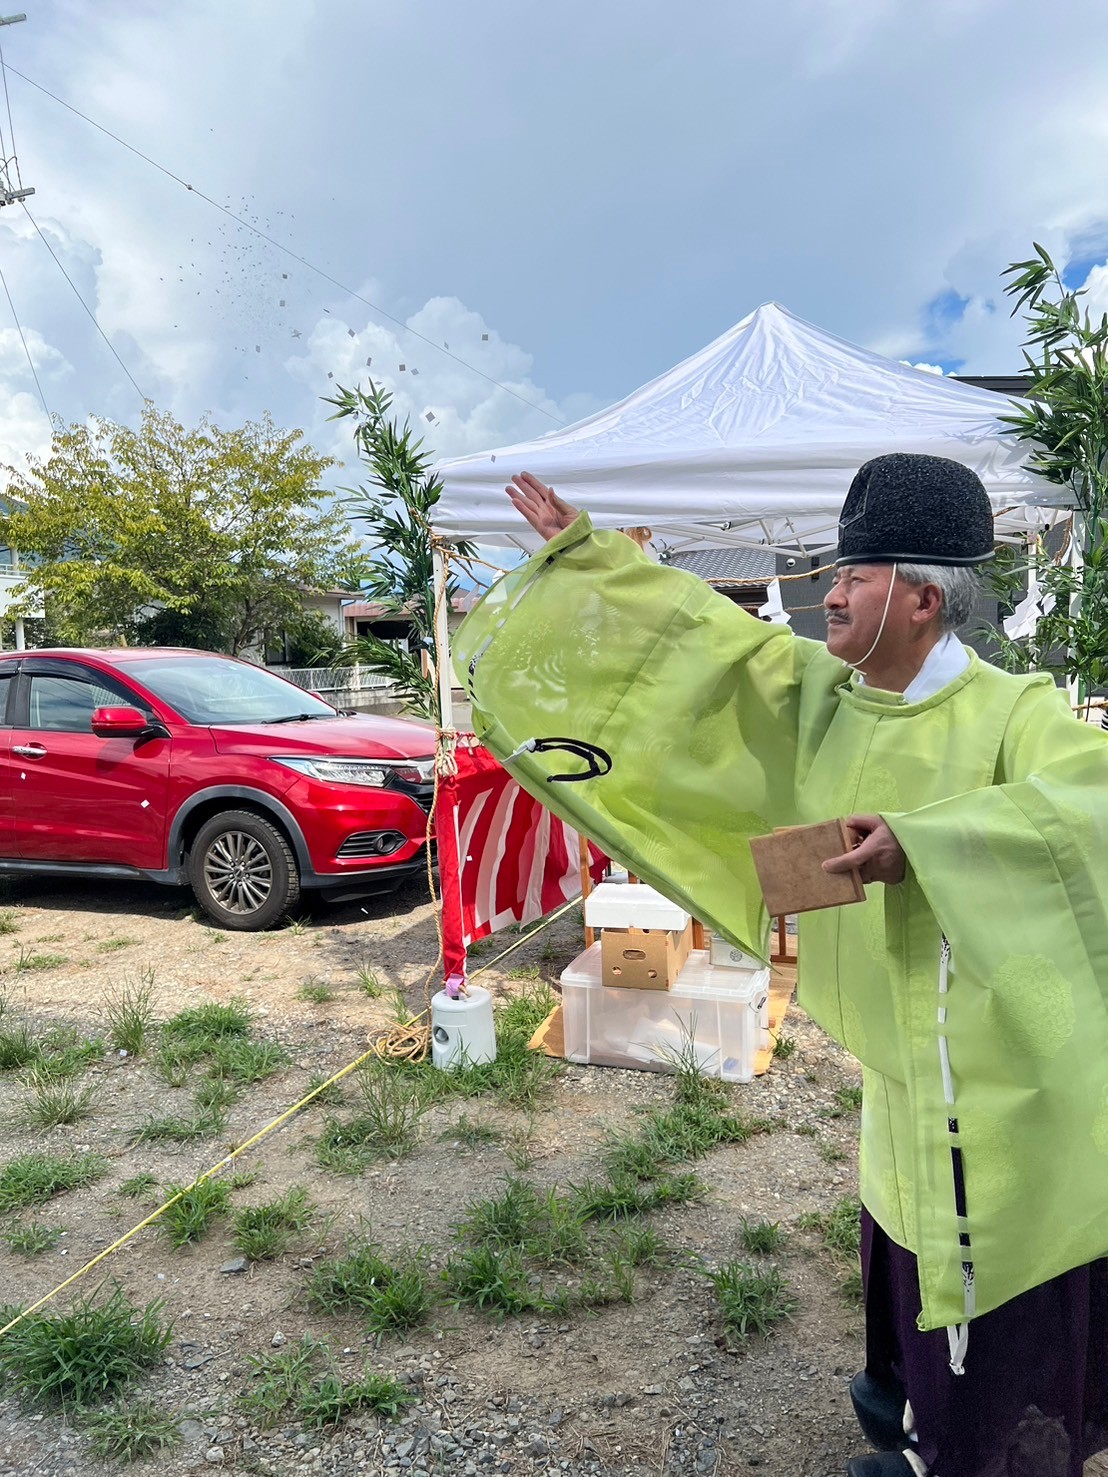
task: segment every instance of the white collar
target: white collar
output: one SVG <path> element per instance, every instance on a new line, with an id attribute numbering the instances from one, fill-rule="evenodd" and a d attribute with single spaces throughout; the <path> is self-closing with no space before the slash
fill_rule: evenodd
<path id="1" fill-rule="evenodd" d="M 920 670 L 904 690 L 903 699 L 905 705 L 920 702 L 936 694 L 963 673 L 970 664 L 970 653 L 958 640 L 953 632 L 946 632 L 928 653 Z M 866 684 L 864 674 L 855 672 L 855 681 L 862 685 Z"/>

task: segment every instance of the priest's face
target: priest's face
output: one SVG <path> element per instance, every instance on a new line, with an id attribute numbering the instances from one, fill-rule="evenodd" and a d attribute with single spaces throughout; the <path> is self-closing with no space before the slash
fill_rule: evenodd
<path id="1" fill-rule="evenodd" d="M 888 564 L 860 564 L 838 568 L 832 587 L 823 600 L 827 623 L 827 646 L 831 654 L 851 666 L 868 660 L 886 662 L 896 659 L 909 646 L 913 612 L 919 609 L 918 591 L 894 576 L 895 566 Z M 895 581 L 890 595 L 890 583 Z"/>

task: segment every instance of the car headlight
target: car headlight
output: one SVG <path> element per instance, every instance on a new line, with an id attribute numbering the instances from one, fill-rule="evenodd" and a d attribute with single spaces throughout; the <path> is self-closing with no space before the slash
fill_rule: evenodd
<path id="1" fill-rule="evenodd" d="M 383 762 L 350 757 L 275 757 L 273 761 L 302 774 L 325 783 L 364 786 L 379 788 L 384 787 L 394 775 L 393 767 Z"/>

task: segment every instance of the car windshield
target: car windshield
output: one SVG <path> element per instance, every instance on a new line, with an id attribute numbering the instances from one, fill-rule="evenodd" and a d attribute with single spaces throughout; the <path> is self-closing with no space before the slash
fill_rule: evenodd
<path id="1" fill-rule="evenodd" d="M 182 658 L 166 657 L 147 659 L 129 669 L 150 691 L 191 723 L 202 725 L 248 724 L 338 717 L 333 706 L 264 669 L 239 661 L 213 655 Z"/>

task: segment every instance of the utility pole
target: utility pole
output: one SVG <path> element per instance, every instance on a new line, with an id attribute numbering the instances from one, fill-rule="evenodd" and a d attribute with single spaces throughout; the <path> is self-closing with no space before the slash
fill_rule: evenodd
<path id="1" fill-rule="evenodd" d="M 14 138 L 9 141 L 13 152 L 11 161 L 7 158 L 0 159 L 0 206 L 16 203 L 34 195 L 36 191 L 31 187 L 23 187 L 19 171 L 18 161 L 14 156 Z M 13 16 L 0 17 L 0 27 L 7 26 L 26 21 L 27 17 L 24 12 Z M 11 178 L 10 163 L 15 162 L 16 180 L 14 186 Z"/>

